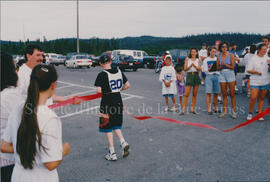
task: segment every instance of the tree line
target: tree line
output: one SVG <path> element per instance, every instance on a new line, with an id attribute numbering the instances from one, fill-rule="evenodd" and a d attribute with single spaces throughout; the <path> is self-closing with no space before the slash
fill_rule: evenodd
<path id="1" fill-rule="evenodd" d="M 130 49 L 143 50 L 147 52 L 148 54 L 153 55 L 161 54 L 163 51 L 173 49 L 188 49 L 192 47 L 200 48 L 202 43 L 206 43 L 208 45 L 214 45 L 216 40 L 226 41 L 230 43 L 235 42 L 238 46 L 238 51 L 249 45 L 260 42 L 262 39 L 263 35 L 259 34 L 237 33 L 204 33 L 206 34 L 194 35 L 190 35 L 179 38 L 177 37 L 156 37 L 150 36 L 130 37 L 120 38 L 104 39 L 96 38 L 84 39 L 80 39 L 80 52 L 84 52 L 90 54 L 96 55 L 97 56 L 106 51 L 118 49 Z M 51 40 L 46 40 L 46 37 L 43 41 L 39 40 L 31 41 L 27 40 L 26 42 L 18 41 L 19 42 L 9 41 L 1 41 L 1 50 L 10 54 L 18 54 L 23 55 L 25 46 L 28 44 L 32 43 L 41 45 L 45 53 L 54 53 L 61 54 L 65 55 L 70 52 L 76 52 L 77 44 L 76 38 L 70 38 Z"/>

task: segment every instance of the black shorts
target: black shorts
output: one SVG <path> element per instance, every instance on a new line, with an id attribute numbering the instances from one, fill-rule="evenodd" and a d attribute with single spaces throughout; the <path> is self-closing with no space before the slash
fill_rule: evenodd
<path id="1" fill-rule="evenodd" d="M 109 115 L 109 118 L 100 117 L 99 120 L 99 131 L 107 133 L 107 132 L 111 132 L 116 129 L 120 129 L 122 128 L 123 118 L 123 106 L 121 96 L 120 97 L 120 98 L 115 97 L 113 98 L 102 98 L 101 104 L 100 107 L 100 113 Z"/>

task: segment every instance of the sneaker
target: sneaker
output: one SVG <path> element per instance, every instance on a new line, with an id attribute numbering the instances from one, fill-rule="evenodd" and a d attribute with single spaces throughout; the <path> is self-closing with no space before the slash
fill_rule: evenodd
<path id="1" fill-rule="evenodd" d="M 173 112 L 177 111 L 177 107 L 173 107 L 169 110 Z"/>
<path id="2" fill-rule="evenodd" d="M 250 98 L 250 92 L 248 92 L 247 95 L 248 98 Z"/>
<path id="3" fill-rule="evenodd" d="M 223 118 L 227 115 L 225 113 L 221 113 L 218 117 L 221 118 Z"/>
<path id="4" fill-rule="evenodd" d="M 163 110 L 166 112 L 170 111 L 169 110 L 169 108 L 167 107 Z"/>
<path id="5" fill-rule="evenodd" d="M 252 118 L 252 114 L 248 114 L 247 119 L 247 120 L 251 120 Z"/>
<path id="6" fill-rule="evenodd" d="M 117 161 L 117 157 L 116 153 L 112 153 L 108 152 L 105 156 L 105 159 L 109 161 Z"/>
<path id="7" fill-rule="evenodd" d="M 258 119 L 260 120 L 258 121 L 264 121 L 264 118 L 262 117 Z"/>
<path id="8" fill-rule="evenodd" d="M 232 114 L 232 118 L 235 119 L 237 118 L 237 116 L 236 112 L 233 112 Z"/>
<path id="9" fill-rule="evenodd" d="M 214 112 L 215 114 L 220 113 L 222 112 L 219 110 L 214 110 Z"/>
<path id="10" fill-rule="evenodd" d="M 122 143 L 120 144 L 122 145 L 120 145 L 122 149 L 122 154 L 123 158 L 127 157 L 129 154 L 130 153 L 129 148 L 130 148 L 128 143 L 125 141 Z"/>

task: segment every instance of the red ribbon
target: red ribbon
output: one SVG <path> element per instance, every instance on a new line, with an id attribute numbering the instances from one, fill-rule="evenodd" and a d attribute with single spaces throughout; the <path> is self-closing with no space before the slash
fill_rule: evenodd
<path id="1" fill-rule="evenodd" d="M 135 119 L 140 121 L 150 119 L 156 119 L 168 122 L 185 125 L 197 127 L 205 128 L 222 132 L 230 132 L 240 128 L 248 125 L 258 120 L 258 119 L 267 115 L 270 114 L 270 107 L 267 108 L 267 109 L 255 116 L 250 120 L 244 122 L 230 129 L 222 130 L 216 128 L 206 124 L 197 123 L 191 122 L 187 122 L 178 120 L 171 118 L 160 116 L 134 116 L 130 114 L 124 109 L 125 113 Z M 49 108 L 53 109 L 58 107 L 65 106 L 72 104 L 76 104 L 81 102 L 93 100 L 101 97 L 103 95 L 101 94 L 93 94 L 91 95 L 82 96 L 78 97 L 74 97 L 66 100 L 49 106 Z"/>
<path id="2" fill-rule="evenodd" d="M 93 94 L 91 95 L 81 96 L 77 97 L 79 96 L 73 97 L 71 98 L 61 102 L 59 102 L 55 104 L 50 105 L 49 108 L 54 109 L 60 107 L 69 105 L 74 104 L 80 103 L 81 102 L 93 100 L 101 97 L 103 95 L 101 94 Z"/>

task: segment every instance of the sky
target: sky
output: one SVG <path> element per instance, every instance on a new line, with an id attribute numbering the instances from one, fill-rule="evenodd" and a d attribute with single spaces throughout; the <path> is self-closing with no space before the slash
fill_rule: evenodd
<path id="1" fill-rule="evenodd" d="M 167 37 L 181 37 L 187 35 L 207 33 L 226 32 L 258 33 L 265 34 L 270 33 L 270 1 L 186 1 L 90 1 L 79 1 L 79 18 L 80 38 L 90 38 L 94 37 L 105 38 L 120 38 L 128 36 L 138 36 L 147 35 Z M 27 39 L 31 40 L 42 39 L 44 35 L 48 41 L 59 38 L 69 38 L 77 36 L 77 24 L 76 1 L 5 1 L 1 0 L 1 40 L 22 41 Z"/>

